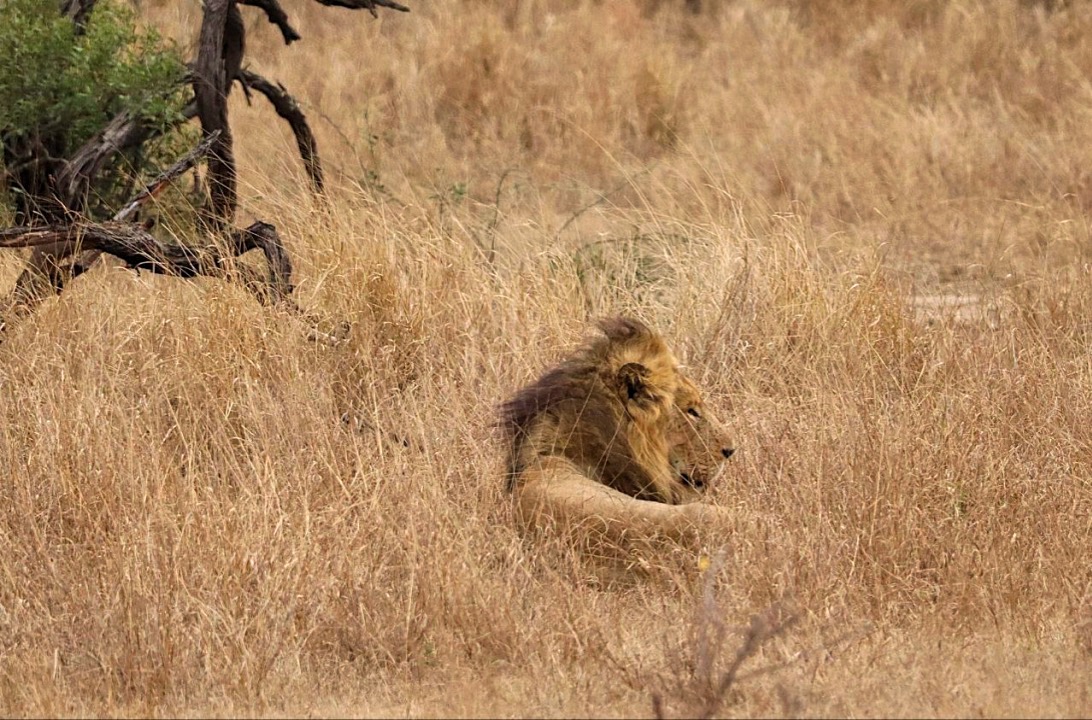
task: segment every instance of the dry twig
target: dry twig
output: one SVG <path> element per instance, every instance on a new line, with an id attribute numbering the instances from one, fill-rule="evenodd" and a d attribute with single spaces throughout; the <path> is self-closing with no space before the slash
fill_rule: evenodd
<path id="1" fill-rule="evenodd" d="M 681 679 L 680 694 L 688 706 L 686 717 L 710 718 L 716 715 L 723 705 L 731 689 L 741 678 L 740 671 L 744 664 L 756 654 L 763 644 L 787 631 L 799 618 L 778 603 L 752 616 L 748 625 L 742 632 L 743 640 L 723 670 L 717 670 L 729 632 L 715 593 L 716 580 L 725 563 L 725 554 L 723 549 L 713 558 L 705 575 L 702 599 L 693 627 L 691 671 L 687 677 Z M 653 692 L 651 698 L 653 715 L 661 720 L 667 716 L 665 700 L 661 692 Z M 746 675 L 750 677 L 763 672 L 758 670 Z"/>

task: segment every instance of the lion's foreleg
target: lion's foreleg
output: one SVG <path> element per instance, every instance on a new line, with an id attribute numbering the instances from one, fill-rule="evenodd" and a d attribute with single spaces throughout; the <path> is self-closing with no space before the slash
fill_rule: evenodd
<path id="1" fill-rule="evenodd" d="M 534 466 L 525 470 L 516 492 L 516 510 L 519 521 L 526 527 L 539 527 L 550 524 L 560 526 L 567 531 L 586 532 L 618 538 L 665 536 L 679 539 L 699 529 L 716 509 L 699 504 L 673 505 L 636 499 L 586 477 L 570 462 L 561 458 L 543 458 Z"/>

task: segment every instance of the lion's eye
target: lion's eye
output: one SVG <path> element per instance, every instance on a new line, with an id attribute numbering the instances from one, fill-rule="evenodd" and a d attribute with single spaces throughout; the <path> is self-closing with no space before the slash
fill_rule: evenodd
<path id="1" fill-rule="evenodd" d="M 687 414 L 695 418 L 701 418 L 700 412 L 695 408 L 692 407 L 687 409 Z"/>

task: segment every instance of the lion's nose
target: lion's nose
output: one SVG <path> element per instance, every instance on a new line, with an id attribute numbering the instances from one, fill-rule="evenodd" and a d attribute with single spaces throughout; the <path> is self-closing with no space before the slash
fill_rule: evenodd
<path id="1" fill-rule="evenodd" d="M 734 452 L 734 448 L 722 448 L 721 453 L 725 459 L 730 458 Z"/>

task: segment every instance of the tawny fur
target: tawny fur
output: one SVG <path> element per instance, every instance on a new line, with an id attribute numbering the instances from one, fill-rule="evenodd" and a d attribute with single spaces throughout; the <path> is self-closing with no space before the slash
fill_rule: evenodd
<path id="1" fill-rule="evenodd" d="M 723 460 L 731 453 L 723 439 L 723 433 L 704 407 L 696 387 L 683 373 L 663 338 L 636 320 L 617 318 L 599 322 L 602 334 L 502 405 L 502 421 L 509 438 L 508 488 L 515 494 L 517 511 L 523 524 L 537 524 L 544 517 L 570 525 L 588 525 L 615 534 L 625 532 L 678 534 L 702 520 L 712 508 L 695 505 Z"/>

